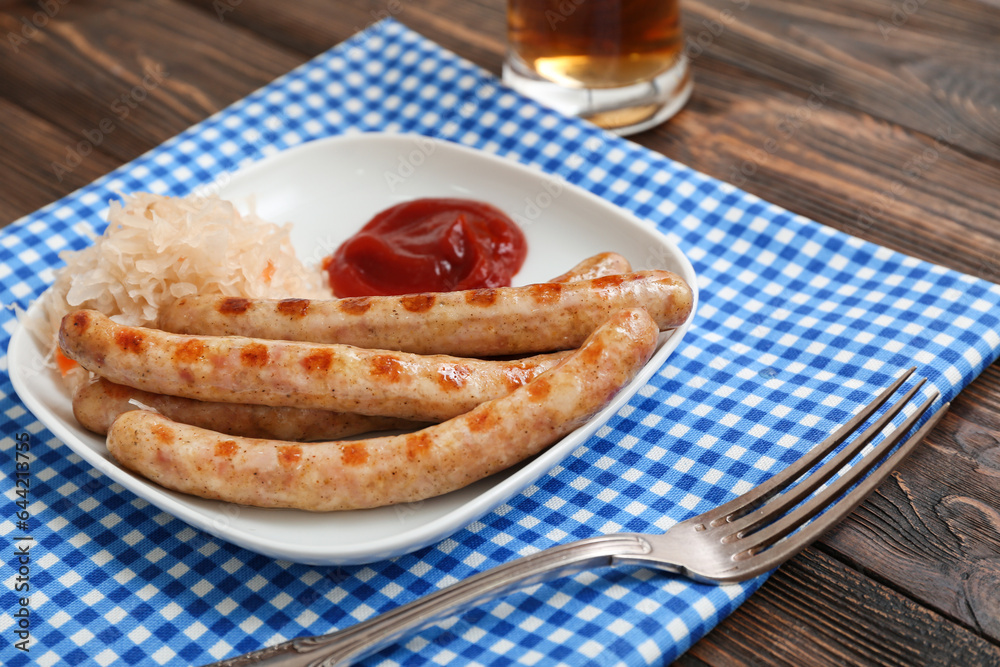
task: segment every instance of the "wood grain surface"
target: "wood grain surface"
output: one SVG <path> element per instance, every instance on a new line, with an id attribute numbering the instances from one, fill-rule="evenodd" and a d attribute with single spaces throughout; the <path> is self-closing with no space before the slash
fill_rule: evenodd
<path id="1" fill-rule="evenodd" d="M 682 0 L 683 19 L 697 87 L 687 107 L 671 121 L 632 140 L 818 222 L 921 258 L 994 281 L 1000 278 L 1000 6 L 993 0 Z M 71 0 L 40 25 L 36 2 L 0 0 L 0 137 L 0 224 L 7 224 L 126 162 L 372 23 L 389 15 L 497 75 L 505 48 L 504 0 L 299 0 L 282 4 L 266 0 Z M 1000 665 L 1000 371 L 995 364 L 964 391 L 926 443 L 855 513 L 808 551 L 782 568 L 751 599 L 677 661 L 682 665 Z"/>

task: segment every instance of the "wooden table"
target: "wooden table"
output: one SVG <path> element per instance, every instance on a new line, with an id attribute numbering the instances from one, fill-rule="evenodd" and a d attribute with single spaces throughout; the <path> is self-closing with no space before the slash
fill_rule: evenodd
<path id="1" fill-rule="evenodd" d="M 990 0 L 684 0 L 684 18 L 697 85 L 689 105 L 668 124 L 634 137 L 637 142 L 817 221 L 915 256 L 995 281 L 1000 274 L 1000 8 Z M 393 17 L 497 74 L 505 46 L 503 0 L 152 0 L 44 0 L 37 2 L 0 0 L 0 220 L 4 225 L 113 169 L 386 15 Z M 1000 664 L 1000 368 L 995 364 L 966 390 L 924 446 L 851 517 L 813 548 L 783 567 L 754 597 L 680 659 L 679 664 Z"/>

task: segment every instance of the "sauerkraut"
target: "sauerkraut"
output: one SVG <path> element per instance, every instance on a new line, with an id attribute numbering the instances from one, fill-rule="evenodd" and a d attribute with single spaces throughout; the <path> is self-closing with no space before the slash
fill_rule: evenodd
<path id="1" fill-rule="evenodd" d="M 241 296 L 252 298 L 331 298 L 320 269 L 307 267 L 297 258 L 290 239 L 291 224 L 279 225 L 263 220 L 252 212 L 242 216 L 233 204 L 218 197 L 178 198 L 138 192 L 110 205 L 107 230 L 85 249 L 60 253 L 65 266 L 57 272 L 53 287 L 44 294 L 39 321 L 32 328 L 55 348 L 60 321 L 65 314 L 81 308 L 96 309 L 120 323 L 136 326 L 155 326 L 160 307 L 177 298 L 194 294 Z"/>

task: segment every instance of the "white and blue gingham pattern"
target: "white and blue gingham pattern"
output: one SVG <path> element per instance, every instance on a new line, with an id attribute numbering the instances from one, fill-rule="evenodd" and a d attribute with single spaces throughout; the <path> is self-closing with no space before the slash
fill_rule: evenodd
<path id="1" fill-rule="evenodd" d="M 364 131 L 415 132 L 470 145 L 559 175 L 658 225 L 690 257 L 700 278 L 702 304 L 694 328 L 665 366 L 596 436 L 535 485 L 447 540 L 409 555 L 361 566 L 326 568 L 274 561 L 203 534 L 147 504 L 82 462 L 27 413 L 4 374 L 2 381 L 0 560 L 0 663 L 8 665 L 199 665 L 291 638 L 344 627 L 497 564 L 567 540 L 616 531 L 656 531 L 744 492 L 793 460 L 861 405 L 899 368 L 917 364 L 947 401 L 997 357 L 999 287 L 862 242 L 790 213 L 581 122 L 564 119 L 503 89 L 494 78 L 391 20 L 376 25 L 97 182 L 0 232 L 0 300 L 25 307 L 46 288 L 60 250 L 84 246 L 88 227 L 98 228 L 112 192 L 142 190 L 180 194 L 222 178 L 240 164 L 318 137 Z M 714 587 L 643 569 L 622 568 L 597 571 L 529 589 L 425 631 L 370 659 L 369 664 L 662 664 L 676 657 L 735 608 L 763 582 Z M 17 526 L 16 444 L 23 432 L 32 438 L 29 526 Z M 17 537 L 30 533 L 30 590 L 18 592 Z M 30 653 L 16 649 L 19 597 L 30 596 Z M 3 310 L 3 350 L 16 323 L 10 308 Z"/>

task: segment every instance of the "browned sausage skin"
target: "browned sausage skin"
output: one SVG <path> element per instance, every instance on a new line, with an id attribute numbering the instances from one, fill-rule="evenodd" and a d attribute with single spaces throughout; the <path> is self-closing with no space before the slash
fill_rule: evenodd
<path id="1" fill-rule="evenodd" d="M 565 361 L 506 396 L 484 403 L 466 414 L 413 433 L 354 441 L 302 444 L 270 440 L 236 438 L 177 423 L 155 413 L 138 410 L 125 413 L 114 422 L 108 436 L 108 450 L 124 466 L 170 489 L 207 498 L 261 507 L 286 507 L 317 511 L 348 510 L 416 501 L 456 490 L 532 456 L 594 416 L 639 371 L 655 350 L 659 329 L 644 309 L 617 312 Z"/>
<path id="2" fill-rule="evenodd" d="M 252 336 L 262 338 L 336 343 L 425 354 L 446 354 L 469 356 L 524 354 L 575 348 L 612 313 L 625 308 L 645 307 L 661 330 L 677 327 L 688 319 L 694 302 L 691 288 L 677 275 L 664 271 L 643 271 L 564 283 L 543 283 L 525 286 L 384 297 L 363 297 L 328 300 L 261 300 L 219 297 L 185 297 L 163 309 L 159 326 L 166 330 L 187 334 Z"/>
<path id="3" fill-rule="evenodd" d="M 632 271 L 631 266 L 626 258 L 616 252 L 603 252 L 585 259 L 565 273 L 550 280 L 549 282 L 562 283 L 584 280 L 590 280 L 610 275 L 624 274 Z"/>
<path id="4" fill-rule="evenodd" d="M 105 436 L 113 422 L 120 414 L 146 406 L 173 420 L 232 435 L 293 441 L 307 441 L 328 440 L 377 431 L 417 429 L 428 423 L 387 417 L 379 417 L 312 409 L 209 402 L 148 392 L 111 382 L 103 377 L 79 387 L 74 395 L 72 404 L 74 415 L 80 424 L 92 432 Z"/>
<path id="5" fill-rule="evenodd" d="M 464 413 L 481 403 L 506 394 L 562 360 L 568 353 L 564 352 L 508 361 L 492 361 L 436 355 L 428 356 L 327 344 L 215 336 L 185 336 L 152 329 L 120 325 L 95 310 L 79 310 L 64 316 L 60 330 L 60 346 L 64 354 L 95 374 L 113 382 L 155 393 L 208 401 L 318 409 L 436 422 Z"/>

